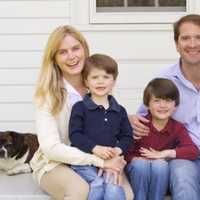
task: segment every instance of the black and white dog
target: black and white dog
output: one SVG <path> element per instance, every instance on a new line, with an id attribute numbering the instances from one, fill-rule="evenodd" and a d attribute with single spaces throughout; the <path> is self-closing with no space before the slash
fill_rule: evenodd
<path id="1" fill-rule="evenodd" d="M 31 167 L 30 169 L 29 161 L 32 159 L 33 155 L 38 148 L 39 146 L 37 138 L 37 136 L 33 134 L 27 133 L 23 134 L 12 131 L 7 131 L 3 132 L 0 132 L 0 170 L 5 170 L 8 175 L 12 175 L 20 173 L 27 173 L 31 172 Z"/>

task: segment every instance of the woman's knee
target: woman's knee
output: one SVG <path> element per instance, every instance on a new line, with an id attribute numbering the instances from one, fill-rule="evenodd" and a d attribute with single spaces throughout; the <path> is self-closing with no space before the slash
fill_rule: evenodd
<path id="1" fill-rule="evenodd" d="M 89 190 L 89 186 L 86 181 L 83 180 L 80 176 L 67 166 L 65 165 L 60 165 L 45 174 L 44 174 L 41 180 L 41 188 L 46 192 L 52 197 L 57 200 L 64 200 L 62 199 L 69 200 L 75 200 L 79 199 L 82 200 L 86 200 L 88 195 Z"/>
<path id="2" fill-rule="evenodd" d="M 77 189 L 70 190 L 65 188 L 64 194 L 64 198 L 62 199 L 67 200 L 87 200 L 89 191 L 89 186 L 86 182 L 85 184 L 77 184 Z"/>

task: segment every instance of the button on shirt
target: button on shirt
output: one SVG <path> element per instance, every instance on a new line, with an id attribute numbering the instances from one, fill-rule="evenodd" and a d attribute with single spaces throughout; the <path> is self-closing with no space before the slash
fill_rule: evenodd
<path id="1" fill-rule="evenodd" d="M 172 117 L 178 121 L 182 122 L 187 129 L 191 137 L 194 142 L 198 147 L 200 150 L 200 91 L 195 88 L 193 84 L 184 77 L 180 67 L 180 63 L 177 63 L 177 64 L 170 66 L 162 71 L 159 77 L 162 77 L 167 78 L 171 80 L 175 83 L 179 90 L 180 94 L 180 103 Z M 147 109 L 143 106 L 142 105 L 138 112 L 140 114 L 144 115 L 147 113 Z"/>
<path id="2" fill-rule="evenodd" d="M 92 153 L 92 149 L 97 145 L 109 146 L 114 147 L 120 147 L 124 154 L 128 149 L 129 145 L 131 144 L 133 139 L 132 136 L 132 129 L 130 124 L 128 118 L 126 111 L 122 106 L 117 103 L 113 96 L 108 96 L 109 102 L 109 107 L 106 111 L 103 106 L 95 104 L 91 99 L 89 94 L 84 97 L 83 101 L 78 102 L 73 106 L 69 126 L 69 137 L 71 141 L 72 145 L 77 147 L 85 152 Z"/>

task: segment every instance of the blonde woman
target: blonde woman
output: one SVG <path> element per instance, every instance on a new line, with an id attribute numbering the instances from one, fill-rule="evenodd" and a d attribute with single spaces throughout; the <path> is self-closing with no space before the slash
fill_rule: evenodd
<path id="1" fill-rule="evenodd" d="M 91 154 L 84 153 L 76 148 L 69 145 L 68 134 L 68 123 L 72 105 L 78 101 L 86 94 L 86 87 L 83 85 L 81 73 L 84 66 L 85 59 L 89 56 L 89 51 L 87 43 L 81 33 L 70 26 L 60 26 L 52 32 L 48 40 L 44 55 L 41 69 L 35 93 L 36 117 L 36 128 L 40 146 L 39 150 L 35 154 L 31 163 L 33 170 L 33 174 L 42 189 L 46 192 L 53 198 L 57 200 L 86 200 L 88 195 L 89 187 L 87 183 L 67 165 L 71 164 L 76 165 L 92 165 L 103 168 L 111 169 L 119 172 L 124 166 L 125 162 L 122 158 L 118 157 L 114 159 L 105 161 Z M 130 195 L 130 188 L 126 179 L 125 183 Z"/>

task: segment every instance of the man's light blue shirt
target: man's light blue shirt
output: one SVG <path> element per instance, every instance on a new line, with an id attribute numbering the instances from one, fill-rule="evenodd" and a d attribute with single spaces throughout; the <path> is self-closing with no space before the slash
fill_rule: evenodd
<path id="1" fill-rule="evenodd" d="M 180 67 L 180 63 L 177 63 L 177 64 L 170 66 L 162 71 L 161 72 L 158 77 L 160 77 L 167 78 L 171 80 L 175 83 L 179 90 L 180 96 L 180 103 L 172 117 L 177 120 L 183 123 L 189 132 L 189 133 L 191 137 L 194 142 L 198 147 L 200 150 L 200 90 L 196 89 L 193 84 L 184 77 Z M 147 113 L 147 110 L 144 105 L 139 108 L 138 114 L 142 114 L 143 115 Z"/>

